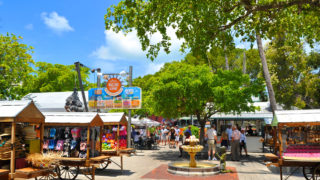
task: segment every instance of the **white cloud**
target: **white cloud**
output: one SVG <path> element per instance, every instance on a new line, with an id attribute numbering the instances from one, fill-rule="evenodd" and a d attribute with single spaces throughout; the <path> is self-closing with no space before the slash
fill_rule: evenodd
<path id="1" fill-rule="evenodd" d="M 74 30 L 69 24 L 68 20 L 63 16 L 59 16 L 57 12 L 53 12 L 49 13 L 43 12 L 41 15 L 42 18 L 44 22 L 47 26 L 48 27 L 54 31 L 58 33 L 66 32 L 70 31 L 74 31 Z"/>
<path id="2" fill-rule="evenodd" d="M 25 29 L 29 30 L 33 30 L 34 26 L 33 28 L 33 24 L 27 24 L 25 27 Z"/>
<path id="3" fill-rule="evenodd" d="M 105 36 L 106 43 L 95 50 L 91 54 L 94 58 L 105 60 L 111 60 L 113 61 L 122 59 L 133 60 L 140 60 L 146 58 L 146 52 L 142 51 L 140 42 L 136 34 L 135 30 L 126 34 L 122 32 L 116 33 L 111 30 L 107 30 L 104 32 Z M 170 38 L 171 36 L 171 41 L 172 45 L 171 45 L 170 49 L 173 53 L 177 53 L 183 41 L 177 38 L 175 34 L 175 30 L 169 27 L 167 31 Z M 155 33 L 151 38 L 151 43 L 155 43 L 160 42 L 162 38 L 160 33 Z M 167 55 L 161 50 L 157 59 L 162 58 Z"/>
<path id="4" fill-rule="evenodd" d="M 95 67 L 101 67 L 102 71 L 110 73 L 115 72 L 119 72 L 127 68 L 132 64 L 134 71 L 134 77 L 141 76 L 148 74 L 153 74 L 161 69 L 166 62 L 170 62 L 174 60 L 181 60 L 185 55 L 179 51 L 182 41 L 177 38 L 175 34 L 175 30 L 171 28 L 167 28 L 167 34 L 170 36 L 171 40 L 170 54 L 166 54 L 163 50 L 160 51 L 157 58 L 152 63 L 150 59 L 147 59 L 146 54 L 147 52 L 142 51 L 140 42 L 136 34 L 137 34 L 135 30 L 125 35 L 123 32 L 116 33 L 110 30 L 106 30 L 104 33 L 105 37 L 105 43 L 95 49 L 89 56 L 90 58 L 94 59 Z M 161 42 L 162 38 L 161 33 L 155 33 L 151 38 L 151 43 Z"/>
<path id="5" fill-rule="evenodd" d="M 153 74 L 159 71 L 164 65 L 164 63 L 149 63 L 147 66 L 146 74 Z"/>

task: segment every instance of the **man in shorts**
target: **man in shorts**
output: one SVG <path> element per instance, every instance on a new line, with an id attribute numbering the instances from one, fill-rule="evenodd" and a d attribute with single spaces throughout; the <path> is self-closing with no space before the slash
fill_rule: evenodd
<path id="1" fill-rule="evenodd" d="M 180 130 L 178 126 L 177 124 L 175 127 L 175 138 L 176 146 L 177 148 L 179 144 Z"/>
<path id="2" fill-rule="evenodd" d="M 217 133 L 215 129 L 215 126 L 216 125 L 212 124 L 210 129 L 207 130 L 206 134 L 208 146 L 208 160 L 213 160 L 217 160 L 214 155 L 215 155 L 215 142 L 217 142 Z M 211 152 L 212 150 L 212 156 L 211 155 L 210 157 Z M 212 157 L 212 159 L 210 158 Z"/>

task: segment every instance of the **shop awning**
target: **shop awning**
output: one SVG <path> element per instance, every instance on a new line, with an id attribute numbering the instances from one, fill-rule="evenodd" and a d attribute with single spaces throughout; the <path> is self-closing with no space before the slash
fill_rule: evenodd
<path id="1" fill-rule="evenodd" d="M 123 125 L 127 124 L 127 119 L 124 113 L 99 113 L 100 116 L 105 126 L 106 125 L 121 124 Z"/>
<path id="2" fill-rule="evenodd" d="M 45 120 L 45 126 L 91 126 L 89 127 L 98 126 L 103 126 L 103 122 L 101 118 L 98 113 L 92 112 L 44 112 L 43 113 L 46 119 Z"/>
<path id="3" fill-rule="evenodd" d="M 282 125 L 296 123 L 297 125 L 300 124 L 306 124 L 304 125 L 311 124 L 320 124 L 320 109 L 315 109 L 313 110 L 294 110 L 276 111 L 275 113 L 275 117 L 274 117 L 272 122 L 272 126 L 276 126 L 279 124 L 284 124 Z"/>
<path id="4" fill-rule="evenodd" d="M 45 118 L 44 116 L 35 105 L 33 101 L 0 101 L 0 122 L 18 122 L 39 123 L 43 123 Z"/>

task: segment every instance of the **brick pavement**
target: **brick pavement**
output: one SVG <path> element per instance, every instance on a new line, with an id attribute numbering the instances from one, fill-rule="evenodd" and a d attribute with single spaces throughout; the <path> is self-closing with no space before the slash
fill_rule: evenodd
<path id="1" fill-rule="evenodd" d="M 148 150 L 138 151 L 137 155 L 129 157 L 124 157 L 124 170 L 122 174 L 119 167 L 114 164 L 110 164 L 106 170 L 97 173 L 96 178 L 97 180 L 120 179 L 128 180 L 129 179 L 141 179 L 141 177 L 147 177 L 146 175 L 152 171 L 156 171 L 159 167 L 163 168 L 170 162 L 174 161 L 189 160 L 185 159 L 178 158 L 178 149 L 169 149 L 168 146 L 164 147 L 160 145 L 160 150 Z M 274 180 L 280 179 L 279 173 L 273 173 L 267 168 L 263 162 L 263 153 L 249 153 L 250 157 L 243 157 L 240 162 L 227 161 L 227 166 L 236 168 L 238 178 L 241 180 Z M 302 180 L 304 179 L 301 173 L 298 173 L 288 179 L 291 180 Z M 117 157 L 113 157 L 114 161 L 119 162 L 121 160 Z M 80 175 L 78 179 L 85 179 Z M 210 162 L 207 160 L 200 160 L 204 162 Z M 164 178 L 165 179 L 171 179 L 169 178 Z M 214 163 L 218 163 L 217 161 Z"/>

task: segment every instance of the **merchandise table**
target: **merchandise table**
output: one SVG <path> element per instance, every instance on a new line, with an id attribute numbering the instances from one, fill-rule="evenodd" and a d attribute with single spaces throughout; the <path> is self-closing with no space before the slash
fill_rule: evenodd
<path id="1" fill-rule="evenodd" d="M 101 118 L 104 123 L 104 131 L 108 133 L 106 133 L 100 138 L 101 140 L 100 154 L 107 155 L 105 156 L 110 156 L 110 158 L 100 165 L 98 169 L 102 170 L 106 169 L 111 162 L 115 163 L 121 170 L 122 173 L 123 169 L 123 157 L 126 156 L 130 156 L 130 154 L 135 152 L 135 149 L 131 148 L 127 148 L 127 139 L 126 132 L 127 120 L 124 114 L 125 113 L 99 113 L 99 114 Z M 113 157 L 119 157 L 120 159 L 120 164 L 117 163 L 111 159 Z M 107 147 L 111 149 L 102 149 L 104 148 L 102 147 Z M 110 146 L 110 142 L 114 144 Z M 102 146 L 104 145 L 102 144 L 106 144 L 106 146 Z"/>
<path id="2" fill-rule="evenodd" d="M 89 179 L 95 180 L 95 170 L 98 165 L 106 161 L 111 157 L 102 155 L 95 157 L 90 157 L 90 149 L 92 153 L 96 150 L 90 137 L 91 128 L 96 127 L 100 127 L 100 133 L 99 137 L 101 137 L 103 122 L 100 117 L 98 113 L 76 113 L 72 112 L 62 113 L 48 113 L 44 113 L 46 118 L 45 127 L 79 127 L 86 128 L 86 141 L 85 158 L 79 157 L 63 157 L 59 158 L 59 164 L 56 169 L 58 177 L 63 180 L 74 180 L 78 175 L 80 171 Z"/>
<path id="3" fill-rule="evenodd" d="M 275 116 L 272 123 L 277 125 L 277 131 L 279 147 L 279 156 L 267 154 L 266 157 L 271 163 L 267 164 L 267 166 L 273 165 L 280 168 L 280 179 L 282 180 L 283 177 L 282 172 L 282 167 L 298 167 L 285 179 L 287 179 L 296 171 L 301 167 L 303 168 L 303 174 L 306 180 L 320 180 L 320 140 L 319 136 L 320 122 L 320 110 L 288 110 L 286 111 L 276 111 Z M 285 139 L 282 137 L 286 135 Z"/>
<path id="4" fill-rule="evenodd" d="M 7 131 L 6 130 L 8 127 L 9 132 L 4 132 L 5 135 L 12 138 L 8 141 L 2 143 L 1 152 L 1 156 L 0 160 L 10 160 L 10 168 L 9 179 L 13 179 L 20 175 L 20 172 L 23 172 L 25 168 L 20 169 L 16 169 L 16 160 L 19 158 L 24 157 L 24 153 L 23 152 L 27 150 L 23 148 L 22 143 L 26 145 L 26 141 L 22 142 L 15 136 L 21 136 L 18 131 L 18 127 L 31 127 L 31 131 L 37 125 L 39 126 L 38 135 L 35 136 L 40 139 L 35 139 L 41 144 L 34 149 L 32 147 L 32 151 L 42 152 L 43 136 L 44 121 L 45 117 L 39 110 L 32 101 L 0 101 L 0 120 L 1 130 Z M 36 178 L 37 177 L 44 176 L 49 179 L 50 173 L 40 173 L 43 171 L 47 172 L 51 172 L 51 168 L 45 168 L 40 171 L 34 168 L 30 167 L 29 170 L 34 169 L 35 173 L 31 176 Z M 0 174 L 5 176 L 8 170 L 0 169 Z M 8 148 L 6 143 L 10 143 Z M 32 154 L 31 149 L 28 153 Z M 6 151 L 9 149 L 8 154 Z M 27 178 L 27 176 L 22 178 Z"/>

